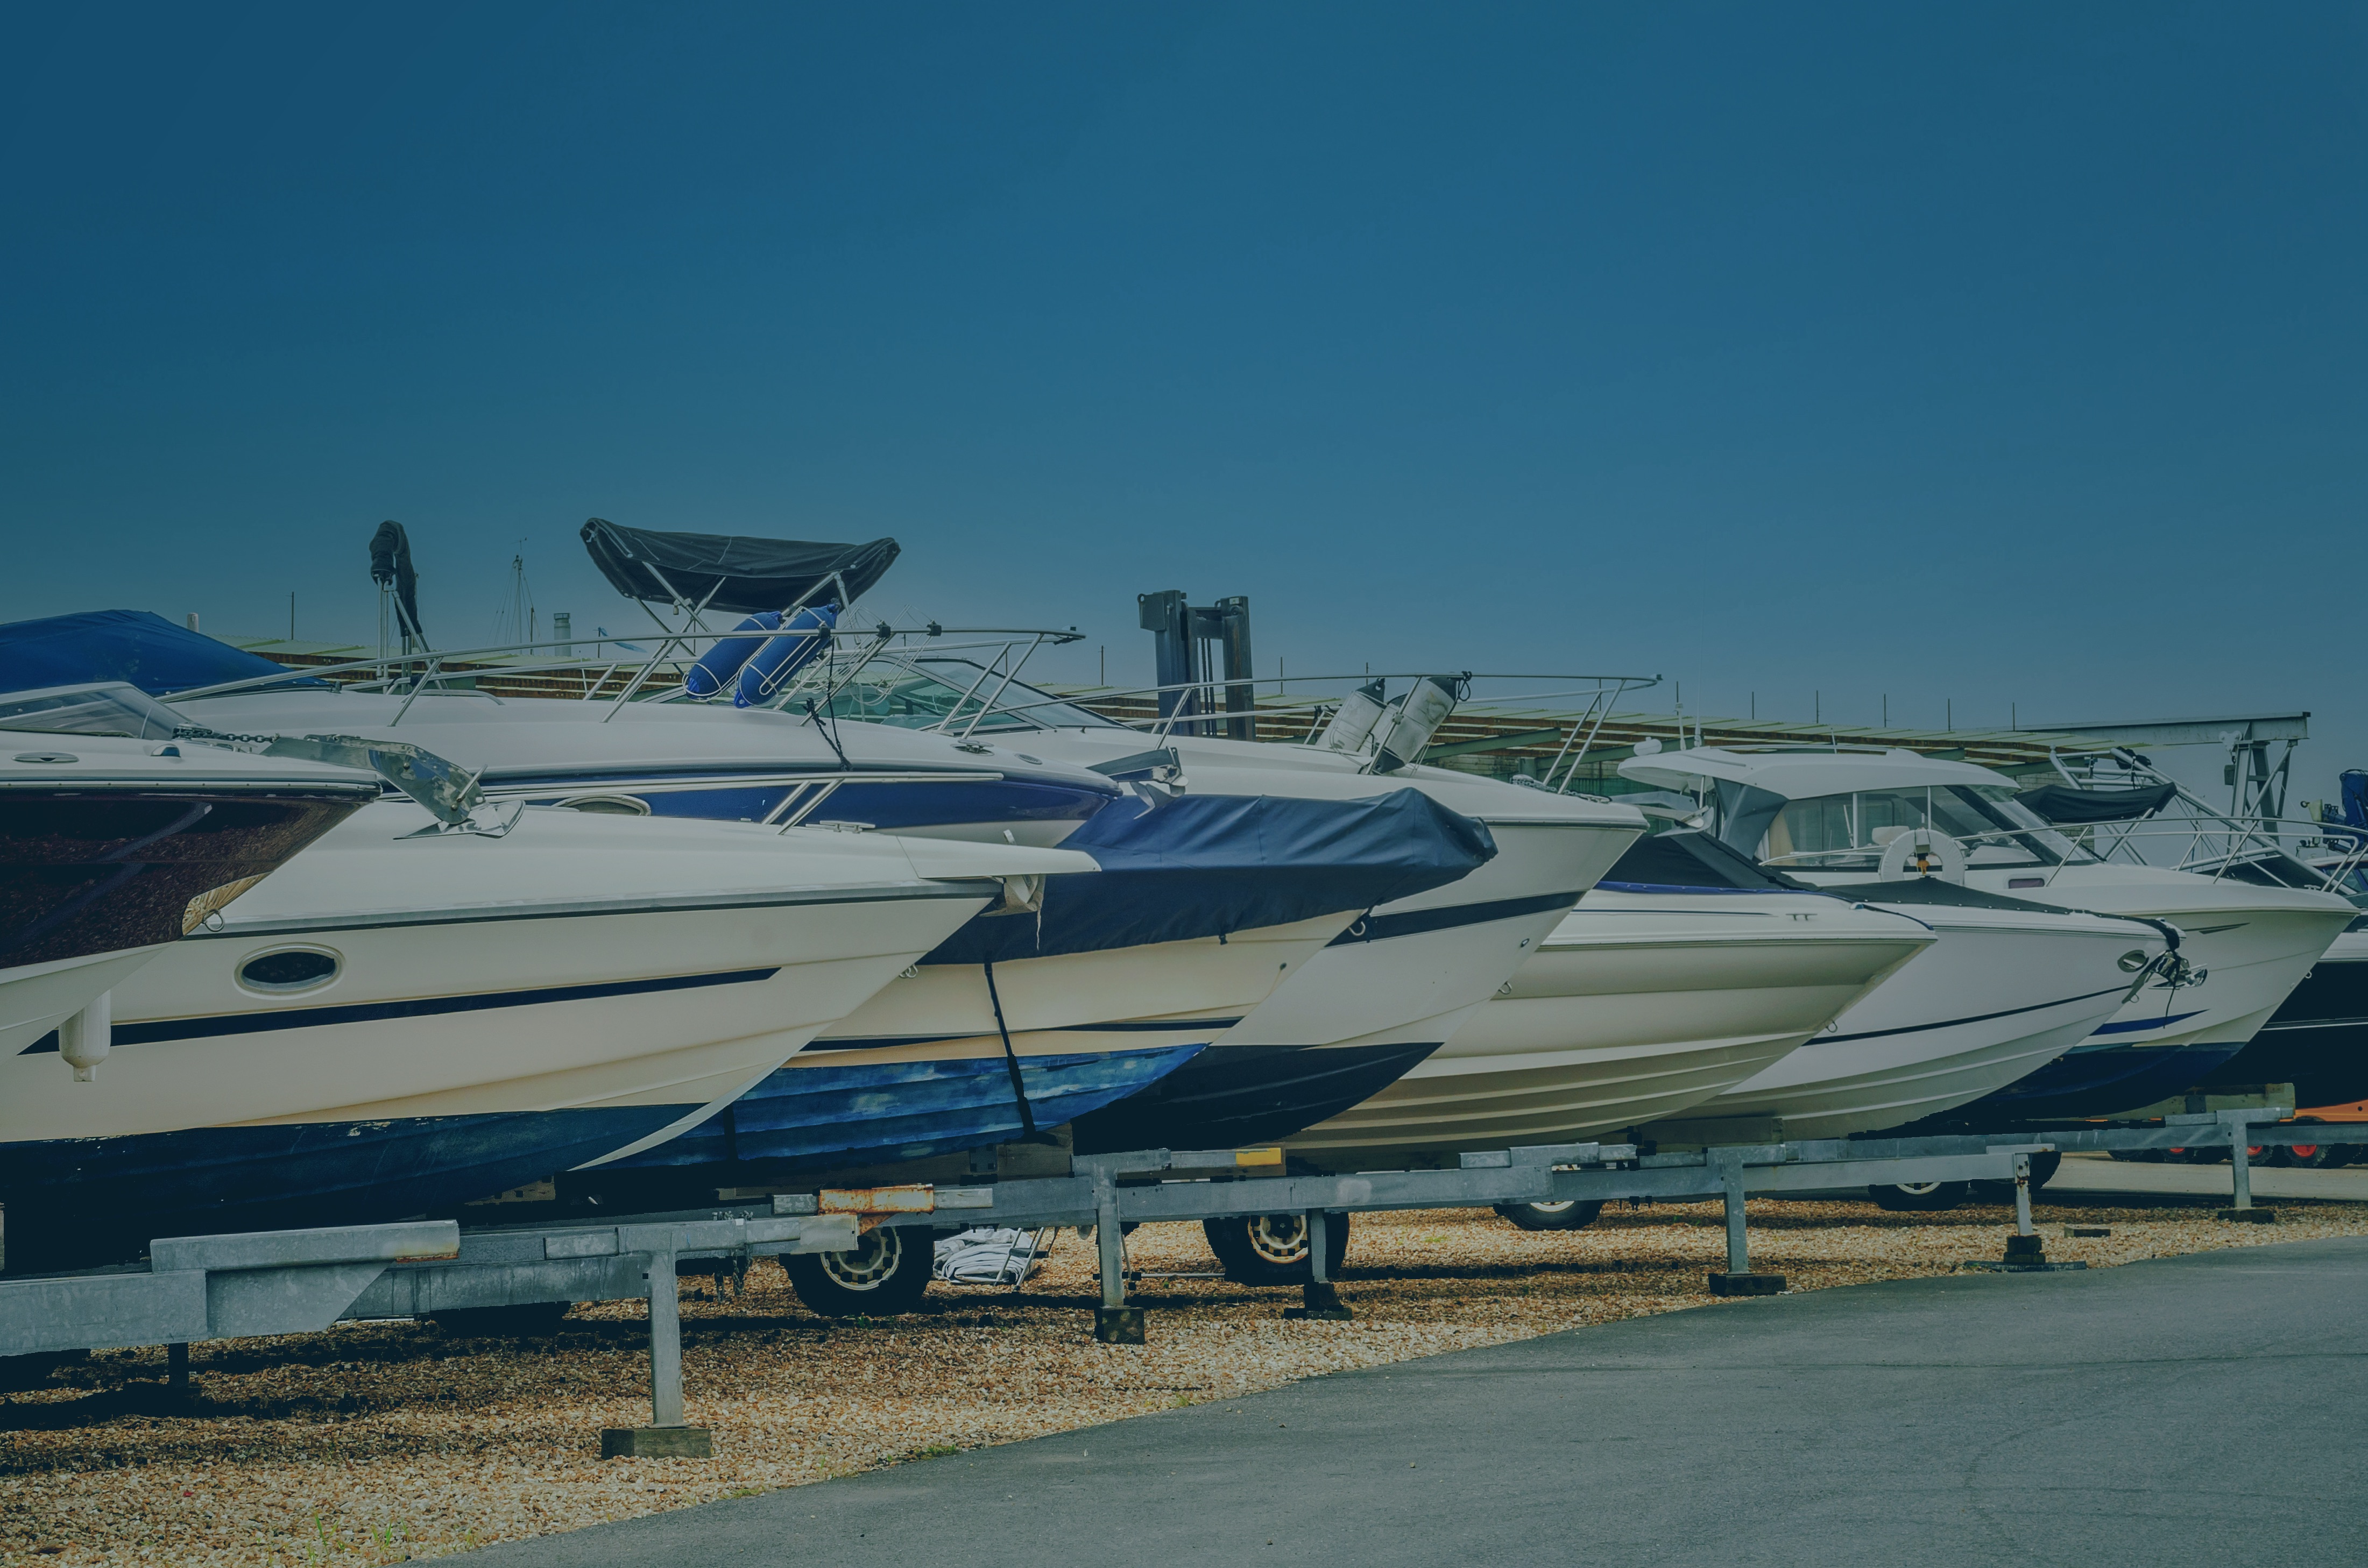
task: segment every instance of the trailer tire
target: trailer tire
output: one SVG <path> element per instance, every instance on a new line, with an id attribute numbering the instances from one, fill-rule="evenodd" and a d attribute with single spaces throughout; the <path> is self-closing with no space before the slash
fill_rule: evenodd
<path id="1" fill-rule="evenodd" d="M 1257 1288 L 1298 1285 L 1309 1280 L 1305 1217 L 1296 1212 L 1204 1220 L 1203 1229 L 1212 1251 L 1230 1280 Z M 1326 1211 L 1326 1278 L 1337 1280 L 1345 1258 L 1351 1217 L 1346 1213 Z"/>
<path id="2" fill-rule="evenodd" d="M 430 1313 L 427 1318 L 446 1335 L 457 1337 L 494 1337 L 542 1338 L 555 1334 L 574 1306 L 573 1302 L 534 1302 L 471 1309 L 454 1309 Z"/>
<path id="3" fill-rule="evenodd" d="M 1567 1200 L 1560 1202 L 1508 1203 L 1496 1206 L 1495 1211 L 1512 1224 L 1526 1231 L 1542 1232 L 1582 1229 L 1592 1223 L 1601 1212 L 1605 1203 L 1601 1200 Z"/>
<path id="4" fill-rule="evenodd" d="M 780 1259 L 796 1295 L 812 1312 L 825 1317 L 889 1316 L 910 1312 L 919 1308 L 931 1278 L 934 1235 L 927 1227 L 880 1225 L 863 1235 L 857 1248 L 837 1253 L 782 1253 Z"/>
<path id="5" fill-rule="evenodd" d="M 1890 1211 L 1943 1211 L 1960 1207 L 1971 1198 L 1973 1184 L 1965 1180 L 1907 1185 L 1884 1184 L 1869 1186 L 1869 1198 L 1878 1208 Z"/>

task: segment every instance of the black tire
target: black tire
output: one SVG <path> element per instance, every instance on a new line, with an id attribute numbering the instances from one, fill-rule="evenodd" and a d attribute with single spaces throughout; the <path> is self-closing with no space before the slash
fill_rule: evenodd
<path id="1" fill-rule="evenodd" d="M 1942 1211 L 1956 1209 L 1970 1199 L 1974 1184 L 1966 1181 L 1953 1181 L 1908 1185 L 1871 1185 L 1868 1189 L 1870 1199 L 1879 1208 L 1891 1211 Z"/>
<path id="2" fill-rule="evenodd" d="M 569 1302 L 536 1302 L 485 1308 L 448 1310 L 428 1314 L 428 1320 L 446 1335 L 457 1337 L 492 1337 L 541 1338 L 556 1334 L 574 1305 Z"/>
<path id="3" fill-rule="evenodd" d="M 889 1316 L 911 1312 L 920 1306 L 931 1277 L 934 1234 L 928 1228 L 882 1225 L 864 1234 L 858 1247 L 846 1252 L 781 1254 L 780 1260 L 798 1298 L 812 1311 L 825 1317 Z"/>
<path id="4" fill-rule="evenodd" d="M 1300 1285 L 1309 1280 L 1304 1215 L 1290 1213 L 1203 1221 L 1203 1229 L 1212 1250 L 1229 1278 L 1245 1285 L 1262 1287 Z M 1348 1245 L 1350 1218 L 1347 1213 L 1326 1212 L 1326 1278 L 1337 1281 Z"/>
<path id="5" fill-rule="evenodd" d="M 1582 1229 L 1592 1223 L 1602 1213 L 1603 1200 L 1567 1200 L 1563 1202 L 1500 1204 L 1496 1207 L 1496 1212 L 1514 1225 L 1526 1231 L 1539 1232 Z"/>

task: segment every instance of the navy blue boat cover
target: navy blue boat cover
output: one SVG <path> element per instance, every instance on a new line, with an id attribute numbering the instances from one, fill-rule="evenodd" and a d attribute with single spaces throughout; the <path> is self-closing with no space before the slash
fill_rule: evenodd
<path id="1" fill-rule="evenodd" d="M 1497 846 L 1485 824 L 1453 812 L 1408 788 L 1376 798 L 1349 801 L 1188 794 L 1151 809 L 1130 798 L 1101 810 L 1062 843 L 1091 855 L 1102 868 L 1099 875 L 1050 878 L 1039 915 L 976 916 L 921 961 L 928 963 L 978 963 L 1204 937 L 1366 908 L 1455 881 L 1494 857 Z"/>
<path id="2" fill-rule="evenodd" d="M 287 667 L 173 623 L 149 611 L 113 609 L 0 624 L 0 690 L 13 691 L 112 681 L 126 682 L 154 696 L 272 676 L 291 676 Z M 289 685 L 324 685 L 317 678 L 290 676 Z"/>
<path id="3" fill-rule="evenodd" d="M 751 613 L 789 610 L 836 572 L 841 574 L 849 603 L 868 590 L 895 560 L 901 548 L 892 537 L 854 544 L 661 531 L 629 528 L 595 517 L 587 520 L 579 534 L 597 567 L 626 597 L 663 604 L 680 599 L 715 610 Z M 825 602 L 837 603 L 839 596 L 833 592 Z"/>

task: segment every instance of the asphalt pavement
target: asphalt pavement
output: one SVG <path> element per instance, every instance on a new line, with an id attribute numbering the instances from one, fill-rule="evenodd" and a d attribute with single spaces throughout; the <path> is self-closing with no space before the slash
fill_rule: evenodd
<path id="1" fill-rule="evenodd" d="M 1452 1563 L 1919 1565 L 2076 1562 L 2088 1568 L 2368 1561 L 2368 1243 L 2348 1238 L 2230 1250 L 2084 1272 L 1924 1278 L 1729 1302 L 1298 1383 L 1277 1392 L 485 1551 L 486 1568 L 816 1564 L 882 1568 L 1315 1562 L 1368 1568 Z"/>

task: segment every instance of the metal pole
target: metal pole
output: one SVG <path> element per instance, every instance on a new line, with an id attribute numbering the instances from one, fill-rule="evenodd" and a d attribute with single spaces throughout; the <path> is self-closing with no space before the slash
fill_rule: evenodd
<path id="1" fill-rule="evenodd" d="M 1748 1251 L 1743 1162 L 1739 1152 L 1724 1151 L 1720 1158 L 1727 1249 L 1727 1272 L 1731 1275 L 1748 1274 L 1750 1270 Z"/>
<path id="2" fill-rule="evenodd" d="M 2240 1119 L 2233 1119 L 2225 1123 L 2230 1138 L 2233 1201 L 2232 1207 L 2239 1211 L 2253 1208 L 2249 1179 L 2248 1123 Z"/>
<path id="3" fill-rule="evenodd" d="M 670 1252 L 651 1254 L 648 1267 L 651 1389 L 655 1426 L 672 1427 L 685 1425 L 678 1302 L 675 1256 Z"/>
<path id="4" fill-rule="evenodd" d="M 1114 1185 L 1108 1175 L 1097 1177 L 1096 1193 L 1097 1214 L 1096 1235 L 1099 1263 L 1103 1308 L 1115 1309 L 1125 1305 L 1125 1284 L 1123 1273 L 1123 1242 Z"/>
<path id="5" fill-rule="evenodd" d="M 1306 1211 L 1305 1220 L 1309 1251 L 1311 1281 L 1320 1286 L 1328 1283 L 1326 1264 L 1328 1240 L 1326 1211 L 1318 1207 Z"/>
<path id="6" fill-rule="evenodd" d="M 2034 1234 L 2031 1211 L 2030 1155 L 2018 1153 L 2012 1157 L 2015 1178 L 2015 1198 L 2018 1234 L 2026 1237 Z"/>

